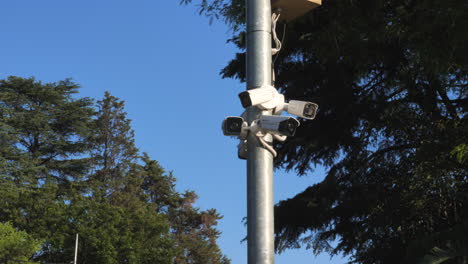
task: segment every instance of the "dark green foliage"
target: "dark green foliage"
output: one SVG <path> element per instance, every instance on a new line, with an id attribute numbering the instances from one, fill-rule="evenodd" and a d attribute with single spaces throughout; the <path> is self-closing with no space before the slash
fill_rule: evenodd
<path id="1" fill-rule="evenodd" d="M 110 197 L 126 186 L 123 183 L 132 165 L 136 162 L 139 157 L 138 149 L 134 146 L 134 133 L 130 126 L 130 120 L 126 119 L 126 114 L 124 111 L 124 102 L 117 99 L 106 92 L 103 100 L 97 103 L 99 108 L 95 125 L 95 131 L 92 135 L 89 141 L 92 145 L 91 158 L 94 171 L 90 178 L 93 183 L 93 195 L 97 196 Z"/>
<path id="2" fill-rule="evenodd" d="M 212 23 L 214 19 L 219 19 L 221 18 L 232 27 L 235 31 L 239 30 L 244 22 L 245 15 L 243 11 L 244 9 L 244 0 L 234 0 L 230 1 L 220 0 L 198 0 L 197 3 L 199 14 L 205 15 L 210 19 L 210 23 Z M 187 4 L 192 2 L 192 0 L 180 0 L 180 4 Z"/>
<path id="3" fill-rule="evenodd" d="M 76 94 L 78 86 L 69 80 L 46 84 L 30 79 L 11 77 L 0 82 L 0 221 L 11 221 L 13 225 L 26 231 L 33 237 L 44 241 L 42 248 L 34 258 L 38 261 L 67 263 L 73 258 L 76 233 L 80 235 L 78 259 L 80 263 L 136 263 L 141 264 L 148 263 L 217 263 L 224 264 L 229 262 L 221 253 L 216 243 L 219 233 L 215 228 L 217 220 L 221 218 L 215 210 L 201 211 L 193 206 L 195 193 L 180 194 L 175 189 L 175 178 L 164 170 L 146 154 L 141 155 L 134 144 L 134 133 L 124 110 L 124 102 L 108 93 L 95 106 L 89 98 L 76 99 L 71 95 Z"/>
<path id="4" fill-rule="evenodd" d="M 40 239 L 54 239 L 59 242 L 63 241 L 65 232 L 69 232 L 65 224 L 67 220 L 66 212 L 69 195 L 75 183 L 81 181 L 88 171 L 88 159 L 82 155 L 89 150 L 89 145 L 85 140 L 90 132 L 88 128 L 92 122 L 93 110 L 91 100 L 85 98 L 76 100 L 71 96 L 77 92 L 78 86 L 69 80 L 53 83 L 43 84 L 32 79 L 25 79 L 17 77 L 11 77 L 0 81 L 0 119 L 1 135 L 0 151 L 4 166 L 0 175 L 0 221 L 10 221 L 17 227 Z"/>
<path id="5" fill-rule="evenodd" d="M 216 240 L 221 233 L 213 228 L 217 225 L 217 221 L 222 218 L 214 209 L 200 212 L 197 208 L 193 208 L 193 204 L 197 198 L 195 193 L 191 192 L 186 192 L 183 196 L 178 207 L 171 210 L 170 214 L 172 226 L 172 233 L 177 242 L 178 255 L 175 261 L 176 264 L 203 263 L 230 264 L 230 262 L 221 252 L 216 244 Z"/>
<path id="6" fill-rule="evenodd" d="M 8 223 L 0 223 L 0 263 L 9 263 L 8 259 L 9 260 L 28 260 L 40 249 L 41 245 L 41 241 L 35 240 L 29 236 L 26 232 L 16 230 L 11 224 L 7 222 Z"/>
<path id="7" fill-rule="evenodd" d="M 276 239 L 278 251 L 305 245 L 316 251 L 350 255 L 354 263 L 413 263 L 438 248 L 450 253 L 449 246 L 456 242 L 466 249 L 466 240 L 457 240 L 449 230 L 468 223 L 468 182 L 466 145 L 468 141 L 467 107 L 468 103 L 468 59 L 467 52 L 468 4 L 461 0 L 441 1 L 425 0 L 421 1 L 405 0 L 390 1 L 376 0 L 328 0 L 312 12 L 288 25 L 281 52 L 275 59 L 276 85 L 289 99 L 316 101 L 321 108 L 316 120 L 302 122 L 295 137 L 277 145 L 279 155 L 276 166 L 295 170 L 300 174 L 312 172 L 315 165 L 324 165 L 329 169 L 325 180 L 290 199 L 279 203 L 276 209 Z M 209 9 L 202 5 L 202 11 L 227 16 L 226 21 L 236 23 L 240 14 L 232 16 L 227 12 L 240 4 L 237 0 L 215 0 L 204 4 L 215 8 Z M 245 53 L 239 53 L 222 72 L 223 76 L 245 80 Z M 246 46 L 242 24 L 238 24 L 231 40 L 242 50 Z M 417 240 L 443 233 L 448 235 L 433 238 L 423 247 L 426 252 L 417 252 L 413 250 Z M 460 255 L 448 257 L 443 263 L 462 263 L 463 259 Z M 335 248 L 329 243 L 336 239 L 340 242 Z"/>
<path id="8" fill-rule="evenodd" d="M 62 184 L 68 184 L 70 180 L 76 180 L 83 176 L 87 170 L 86 159 L 75 158 L 89 149 L 84 139 L 90 131 L 88 129 L 93 113 L 92 102 L 86 98 L 75 100 L 71 96 L 77 92 L 78 86 L 69 80 L 53 83 L 43 84 L 32 79 L 26 79 L 15 77 L 11 77 L 6 80 L 0 80 L 0 118 L 2 130 L 0 131 L 1 143 L 1 156 L 8 162 L 17 162 L 17 166 L 23 167 L 20 173 L 14 175 L 15 179 L 22 181 L 26 180 L 31 184 L 37 184 L 40 180 Z M 34 178 L 24 179 L 31 175 L 27 175 L 26 170 L 35 170 Z"/>

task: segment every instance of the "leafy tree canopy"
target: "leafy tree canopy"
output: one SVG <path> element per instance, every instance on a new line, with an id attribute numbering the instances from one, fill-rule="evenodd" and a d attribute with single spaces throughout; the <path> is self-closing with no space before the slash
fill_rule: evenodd
<path id="1" fill-rule="evenodd" d="M 147 155 L 139 152 L 134 141 L 134 132 L 124 110 L 124 102 L 106 92 L 103 99 L 95 103 L 90 98 L 77 98 L 78 85 L 70 80 L 44 84 L 31 78 L 10 77 L 0 81 L 0 221 L 10 221 L 12 225 L 26 231 L 32 237 L 28 241 L 44 240 L 40 251 L 37 244 L 25 245 L 24 249 L 34 260 L 50 263 L 67 263 L 73 258 L 76 233 L 80 235 L 78 260 L 84 264 L 150 263 L 185 264 L 229 264 L 230 260 L 223 255 L 216 242 L 221 233 L 216 229 L 217 221 L 222 217 L 213 209 L 203 211 L 195 207 L 196 194 L 189 191 L 182 194 L 175 190 L 175 178 Z M 4 244 L 0 237 L 0 252 Z"/>
<path id="2" fill-rule="evenodd" d="M 466 241 L 457 236 L 455 230 L 462 230 L 466 238 L 468 217 L 467 144 L 468 140 L 467 107 L 468 63 L 467 48 L 468 8 L 466 1 L 404 0 L 389 1 L 379 0 L 324 0 L 322 6 L 286 25 L 283 48 L 275 58 L 276 86 L 287 98 L 317 102 L 321 109 L 315 121 L 302 120 L 296 136 L 276 145 L 279 151 L 276 166 L 295 170 L 300 174 L 311 173 L 318 164 L 329 168 L 324 181 L 277 205 L 275 215 L 277 250 L 282 250 L 306 245 L 317 253 L 325 251 L 350 255 L 353 263 L 413 263 L 437 249 L 453 253 L 442 263 L 461 263 L 466 255 L 457 245 L 466 245 Z M 244 0 L 202 0 L 193 2 L 199 5 L 201 14 L 224 19 L 233 28 L 231 41 L 241 50 L 221 72 L 222 76 L 245 81 L 245 61 Z M 337 246 L 330 243 L 338 238 Z"/>

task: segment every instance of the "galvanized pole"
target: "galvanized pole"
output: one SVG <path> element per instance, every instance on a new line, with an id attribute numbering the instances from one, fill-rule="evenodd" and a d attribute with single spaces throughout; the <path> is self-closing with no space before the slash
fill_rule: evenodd
<path id="1" fill-rule="evenodd" d="M 247 237 L 248 245 L 248 264 L 274 264 L 274 249 L 273 188 L 273 157 L 271 153 L 259 145 L 258 141 L 253 135 L 249 135 L 248 142 L 247 175 L 247 219 L 248 233 Z M 252 89 L 260 87 L 263 85 L 271 85 L 272 81 L 272 75 L 271 52 L 272 48 L 271 21 L 271 7 L 270 0 L 246 0 L 247 14 L 247 89 Z M 255 107 L 250 107 L 247 111 L 247 118 L 249 122 L 259 118 L 262 114 L 271 114 L 271 112 L 261 111 Z M 271 143 L 271 136 L 267 141 Z"/>

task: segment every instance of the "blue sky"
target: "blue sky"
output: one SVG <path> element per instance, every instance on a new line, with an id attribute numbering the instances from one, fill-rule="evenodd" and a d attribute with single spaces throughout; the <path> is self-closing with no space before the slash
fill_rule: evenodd
<path id="1" fill-rule="evenodd" d="M 242 110 L 237 94 L 245 89 L 244 85 L 235 80 L 223 80 L 219 75 L 220 70 L 232 58 L 236 51 L 235 47 L 226 43 L 229 33 L 228 28 L 220 22 L 208 23 L 208 19 L 198 16 L 195 6 L 180 6 L 178 0 L 166 1 L 142 0 L 127 1 L 119 0 L 15 0 L 3 1 L 0 7 L 0 79 L 13 75 L 25 77 L 33 76 L 45 82 L 55 81 L 70 77 L 82 86 L 80 95 L 100 99 L 106 90 L 126 101 L 126 108 L 136 133 L 136 142 L 141 151 L 147 152 L 178 179 L 177 188 L 181 191 L 188 189 L 196 191 L 200 197 L 196 205 L 204 209 L 215 208 L 225 217 L 219 222 L 219 228 L 223 233 L 219 241 L 222 251 L 237 264 L 246 264 L 246 243 L 240 243 L 247 233 L 241 219 L 246 215 L 246 187 L 245 162 L 237 159 L 236 140 L 223 136 L 220 128 L 223 117 L 241 114 Z M 302 177 L 279 170 L 275 171 L 275 201 L 289 198 L 323 178 L 324 171 L 320 168 L 315 172 Z M 308 263 L 331 264 L 345 263 L 346 259 L 336 257 L 332 259 L 326 253 L 315 258 L 309 250 L 302 249 L 288 251 L 276 257 L 276 264 L 304 264 Z"/>

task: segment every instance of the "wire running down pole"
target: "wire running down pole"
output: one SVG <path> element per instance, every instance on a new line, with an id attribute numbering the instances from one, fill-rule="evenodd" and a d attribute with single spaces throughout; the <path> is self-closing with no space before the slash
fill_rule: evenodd
<path id="1" fill-rule="evenodd" d="M 274 210 L 273 191 L 273 156 L 269 151 L 259 144 L 254 135 L 249 135 L 248 142 L 247 171 L 247 218 L 248 264 L 274 264 L 274 222 L 273 215 Z M 248 90 L 272 84 L 272 58 L 271 5 L 270 0 L 246 0 L 247 18 L 247 61 L 246 65 L 247 85 Z M 247 111 L 247 121 L 250 123 L 264 114 L 271 114 L 271 111 L 262 111 L 255 107 L 250 107 Z M 272 139 L 270 134 L 270 138 L 266 138 L 267 144 L 271 144 Z"/>

